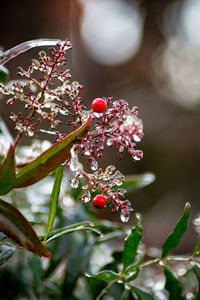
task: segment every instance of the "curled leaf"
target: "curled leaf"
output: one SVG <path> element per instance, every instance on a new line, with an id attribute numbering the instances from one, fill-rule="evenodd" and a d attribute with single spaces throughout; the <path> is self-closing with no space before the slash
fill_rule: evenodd
<path id="1" fill-rule="evenodd" d="M 47 249 L 41 242 L 36 233 L 29 223 L 21 213 L 20 211 L 10 204 L 0 199 L 0 231 L 17 243 L 17 244 L 26 249 L 36 254 L 46 257 L 50 257 L 50 254 Z"/>

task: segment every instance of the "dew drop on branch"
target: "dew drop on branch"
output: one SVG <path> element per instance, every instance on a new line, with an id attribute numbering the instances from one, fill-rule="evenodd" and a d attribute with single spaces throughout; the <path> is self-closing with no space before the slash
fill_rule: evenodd
<path id="1" fill-rule="evenodd" d="M 91 163 L 91 168 L 94 172 L 95 171 L 98 169 L 98 162 L 97 161 L 93 159 Z"/>
<path id="2" fill-rule="evenodd" d="M 71 181 L 71 187 L 73 188 L 77 188 L 79 183 L 77 179 L 78 178 L 73 178 Z"/>
<path id="3" fill-rule="evenodd" d="M 115 172 L 116 168 L 115 166 L 111 165 L 110 165 L 105 169 L 105 173 L 109 174 L 110 175 L 111 175 Z"/>
<path id="4" fill-rule="evenodd" d="M 125 223 L 129 221 L 130 215 L 128 215 L 122 211 L 120 215 L 120 217 L 121 221 Z"/>
<path id="5" fill-rule="evenodd" d="M 99 113 L 95 112 L 92 114 L 97 118 L 99 118 L 103 116 L 103 113 Z"/>
<path id="6" fill-rule="evenodd" d="M 89 202 L 91 199 L 91 195 L 89 191 L 87 191 L 81 198 L 82 202 L 85 203 Z"/>
<path id="7" fill-rule="evenodd" d="M 141 140 L 141 139 L 138 135 L 134 134 L 133 137 L 134 141 L 136 142 L 140 142 Z"/>

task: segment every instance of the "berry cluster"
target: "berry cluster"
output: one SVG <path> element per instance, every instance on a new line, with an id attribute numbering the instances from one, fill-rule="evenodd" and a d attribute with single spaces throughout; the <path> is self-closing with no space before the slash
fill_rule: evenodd
<path id="1" fill-rule="evenodd" d="M 82 125 L 87 119 L 89 114 L 92 116 L 93 121 L 92 128 L 80 142 L 71 148 L 71 158 L 66 163 L 75 174 L 75 177 L 70 181 L 73 188 L 78 187 L 78 179 L 83 177 L 87 180 L 87 184 L 82 187 L 83 191 L 81 199 L 84 203 L 93 198 L 93 205 L 97 208 L 101 208 L 106 205 L 111 206 L 113 212 L 120 210 L 121 219 L 126 222 L 132 209 L 130 202 L 125 199 L 125 190 L 118 188 L 124 181 L 124 176 L 112 166 L 107 167 L 104 173 L 98 166 L 98 160 L 102 157 L 105 146 L 110 147 L 117 147 L 120 159 L 125 149 L 132 156 L 134 160 L 140 160 L 142 157 L 142 151 L 135 149 L 136 143 L 140 141 L 143 135 L 143 126 L 142 122 L 138 117 L 138 112 L 137 107 L 130 108 L 127 102 L 123 100 L 118 100 L 114 101 L 113 98 L 97 98 L 92 101 L 91 106 L 88 111 L 82 101 L 80 94 L 83 88 L 78 82 L 69 80 L 71 76 L 68 69 L 63 71 L 63 67 L 66 63 L 65 54 L 71 47 L 70 41 L 66 41 L 57 45 L 58 49 L 51 49 L 48 57 L 44 51 L 39 52 L 39 60 L 32 60 L 32 64 L 27 71 L 20 68 L 18 74 L 24 78 L 24 81 L 17 81 L 10 86 L 0 85 L 0 92 L 11 96 L 6 103 L 12 104 L 19 100 L 24 102 L 25 112 L 29 113 L 25 116 L 21 114 L 16 115 L 12 113 L 11 118 L 16 124 L 15 128 L 19 131 L 15 143 L 15 147 L 24 133 L 31 137 L 36 135 L 38 131 L 45 131 L 41 127 L 44 121 L 49 123 L 50 131 L 46 131 L 51 134 L 55 134 L 55 141 L 62 139 L 66 134 L 58 131 L 51 131 L 61 123 L 61 116 L 67 118 L 66 124 L 72 126 L 73 130 Z M 79 153 L 87 157 L 87 160 L 90 164 L 93 174 L 86 173 L 79 162 Z"/>

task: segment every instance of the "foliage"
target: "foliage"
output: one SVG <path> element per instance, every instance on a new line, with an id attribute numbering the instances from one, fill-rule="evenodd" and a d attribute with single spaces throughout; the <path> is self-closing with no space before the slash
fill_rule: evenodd
<path id="1" fill-rule="evenodd" d="M 0 299 L 7 299 L 56 299 L 98 299 L 137 299 L 141 300 L 164 299 L 199 299 L 200 263 L 198 256 L 199 250 L 199 236 L 192 256 L 186 257 L 169 255 L 179 243 L 187 228 L 190 210 L 190 204 L 186 203 L 183 213 L 172 231 L 163 243 L 161 254 L 151 257 L 143 243 L 142 217 L 136 213 L 136 224 L 130 229 L 128 225 L 98 220 L 94 208 L 111 207 L 114 214 L 119 211 L 122 222 L 128 222 L 132 210 L 131 203 L 126 197 L 127 192 L 143 187 L 155 180 L 154 175 L 150 173 L 126 177 L 111 164 L 104 170 L 98 167 L 105 147 L 116 147 L 120 158 L 126 149 L 135 161 L 142 159 L 142 151 L 134 149 L 143 136 L 143 126 L 136 107 L 130 108 L 126 101 L 109 98 L 96 98 L 93 102 L 92 109 L 87 110 L 79 94 L 83 88 L 78 82 L 71 82 L 69 70 L 64 70 L 66 52 L 72 47 L 69 41 L 60 42 L 51 50 L 49 57 L 43 50 L 39 54 L 39 60 L 34 59 L 27 72 L 19 67 L 19 74 L 26 80 L 6 83 L 7 77 L 1 74 L 0 92 L 8 97 L 7 103 L 14 106 L 20 100 L 24 105 L 24 113 L 11 113 L 11 118 L 15 123 L 18 136 L 13 140 L 4 123 L 0 120 L 0 208 L 0 263 L 2 270 L 0 274 Z M 38 133 L 52 134 L 55 138 L 52 144 L 45 140 L 35 140 Z M 70 133 L 66 134 L 58 130 L 62 117 L 66 118 Z M 19 143 L 24 135 L 32 139 L 31 145 L 23 146 Z M 88 163 L 93 173 L 88 173 L 78 160 L 82 154 L 84 163 Z M 184 274 L 177 274 L 180 262 L 184 264 Z M 199 217 L 193 222 L 199 235 Z M 94 205 L 95 199 L 103 199 L 103 204 Z M 196 280 L 189 280 L 187 285 L 182 284 L 189 276 Z M 158 280 L 155 268 L 160 275 Z"/>

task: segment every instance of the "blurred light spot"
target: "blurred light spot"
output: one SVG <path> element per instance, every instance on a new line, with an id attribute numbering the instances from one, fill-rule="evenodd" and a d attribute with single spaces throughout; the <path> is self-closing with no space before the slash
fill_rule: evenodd
<path id="1" fill-rule="evenodd" d="M 117 0 L 104 0 L 98 1 L 91 0 L 87 1 L 84 1 L 84 10 L 81 27 L 81 34 L 84 45 L 89 56 L 95 61 L 101 64 L 108 65 L 116 65 L 124 63 L 135 55 L 140 48 L 143 28 L 143 17 L 137 6 L 132 3 L 130 4 Z"/>
<path id="2" fill-rule="evenodd" d="M 200 1 L 198 0 L 186 0 L 182 10 L 181 17 L 181 21 L 180 23 L 182 32 L 184 36 L 183 36 L 191 45 L 192 46 L 197 46 L 199 49 L 200 45 Z"/>
<path id="3" fill-rule="evenodd" d="M 154 59 L 154 63 L 156 75 L 156 84 L 159 91 L 169 100 L 177 104 L 186 108 L 191 109 L 199 105 L 200 101 L 200 56 L 192 55 L 188 48 L 175 39 L 171 39 L 169 43 L 155 55 Z"/>
<path id="4" fill-rule="evenodd" d="M 155 67 L 157 89 L 169 100 L 187 109 L 193 109 L 200 105 L 200 23 L 200 0 L 187 0 L 183 1 L 176 1 L 168 6 L 165 13 L 163 25 L 164 34 L 166 35 L 167 42 L 154 56 L 153 62 Z"/>

